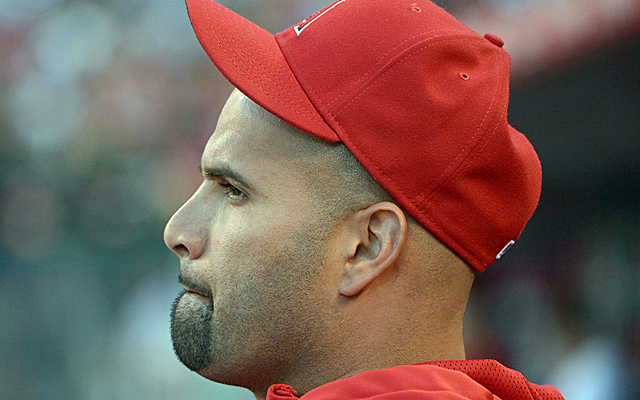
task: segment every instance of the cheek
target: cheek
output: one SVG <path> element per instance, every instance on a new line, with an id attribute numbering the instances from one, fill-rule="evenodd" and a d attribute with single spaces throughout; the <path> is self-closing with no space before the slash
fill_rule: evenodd
<path id="1" fill-rule="evenodd" d="M 269 213 L 238 209 L 218 217 L 210 232 L 211 251 L 212 257 L 240 262 L 244 259 L 248 262 L 252 260 L 267 259 L 280 253 L 299 236 L 298 232 L 306 226 L 305 218 L 300 218 L 301 213 L 297 212 L 291 208 L 283 205 L 278 209 L 273 210 Z"/>
<path id="2" fill-rule="evenodd" d="M 212 276 L 213 291 L 221 297 L 228 297 L 225 293 L 235 290 L 241 286 L 247 286 L 258 279 L 262 280 L 277 276 L 278 272 L 273 270 L 292 246 L 296 246 L 296 235 L 289 221 L 283 221 L 279 224 L 270 222 L 268 217 L 245 219 L 237 219 L 233 221 L 220 221 L 210 235 L 210 256 L 208 262 Z"/>

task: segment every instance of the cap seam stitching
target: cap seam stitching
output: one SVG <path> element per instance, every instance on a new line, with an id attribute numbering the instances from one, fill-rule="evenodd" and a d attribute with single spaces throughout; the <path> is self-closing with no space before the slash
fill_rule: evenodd
<path id="1" fill-rule="evenodd" d="M 468 160 L 465 166 L 461 170 L 457 171 L 453 180 L 447 182 L 452 184 L 456 182 L 459 178 L 469 167 L 478 156 L 483 152 L 486 147 L 488 143 L 495 134 L 496 131 L 504 114 L 504 111 L 500 113 L 495 125 L 491 132 L 487 137 L 484 143 L 478 151 L 473 154 L 472 158 Z M 421 204 L 430 199 L 426 206 L 430 205 L 439 194 L 439 189 L 446 183 L 444 182 L 436 188 L 424 199 L 419 203 L 417 205 Z M 493 107 L 496 94 L 503 87 L 499 87 L 499 88 L 495 90 L 492 98 L 491 105 L 487 111 L 487 115 Z M 496 75 L 498 81 L 502 71 L 502 70 L 502 66 Z M 484 121 L 484 119 L 478 128 L 478 132 Z"/>
<path id="2" fill-rule="evenodd" d="M 306 86 L 313 94 L 313 95 L 320 104 L 323 104 L 322 100 L 314 90 L 313 87 L 309 83 L 305 75 L 302 71 L 298 64 L 294 55 L 290 49 L 286 41 L 282 41 L 282 44 L 291 58 L 291 60 L 295 66 Z M 324 107 L 317 111 L 319 112 L 324 109 Z M 304 86 L 302 89 L 306 92 Z M 293 75 L 297 78 L 295 74 Z M 275 42 L 279 43 L 278 41 Z"/>
<path id="3" fill-rule="evenodd" d="M 467 152 L 474 142 L 487 118 L 494 107 L 494 102 L 499 89 L 498 87 L 493 93 L 490 104 L 483 118 L 472 137 L 470 138 L 465 146 L 456 157 L 449 165 L 446 170 L 439 175 L 438 178 L 434 179 L 428 187 L 416 197 L 415 202 L 417 205 L 421 204 L 434 195 L 447 181 L 446 179 L 438 184 L 435 184 L 447 175 L 453 175 L 455 171 L 454 165 L 456 165 L 461 157 Z M 496 75 L 496 79 L 499 84 L 499 77 L 502 71 L 502 65 Z M 460 173 L 465 170 L 457 172 Z M 430 186 L 435 185 L 434 188 Z M 476 154 L 473 158 L 477 156 Z"/>
<path id="4" fill-rule="evenodd" d="M 431 182 L 429 186 L 418 195 L 415 200 L 415 204 L 420 204 L 430 197 L 432 193 L 436 192 L 446 181 L 446 178 L 443 182 L 437 183 L 444 177 L 454 173 L 455 168 L 454 167 L 467 151 L 472 145 L 479 133 L 482 126 L 486 120 L 493 107 L 493 103 L 495 98 L 495 91 L 490 104 L 490 105 L 472 137 L 467 142 L 464 148 L 459 153 L 453 161 L 449 163 L 448 167 L 435 179 Z"/>
<path id="5" fill-rule="evenodd" d="M 477 39 L 473 38 L 466 37 L 464 38 L 448 38 L 442 39 L 434 43 L 431 43 L 427 46 L 422 47 L 410 53 L 406 54 L 403 58 L 398 61 L 392 66 L 383 72 L 376 80 L 371 83 L 359 93 L 359 94 L 338 110 L 331 114 L 337 116 L 341 113 L 347 108 L 355 101 L 359 98 L 379 81 L 383 77 L 400 64 L 417 53 L 439 44 L 456 41 L 474 41 Z"/>
<path id="6" fill-rule="evenodd" d="M 442 37 L 447 35 L 447 32 L 452 32 L 451 35 L 455 35 L 452 30 L 446 30 L 434 29 L 429 31 L 418 34 L 406 39 L 403 41 L 397 44 L 378 59 L 374 65 L 370 67 L 368 71 L 355 82 L 353 83 L 340 94 L 328 103 L 322 106 L 320 110 L 324 110 L 324 109 L 329 107 L 336 102 L 341 98 L 354 87 L 363 80 L 368 77 L 371 73 L 388 55 L 401 46 L 407 42 L 412 40 L 420 36 L 423 36 L 435 32 L 444 32 L 439 36 L 437 35 L 433 37 L 433 39 Z"/>

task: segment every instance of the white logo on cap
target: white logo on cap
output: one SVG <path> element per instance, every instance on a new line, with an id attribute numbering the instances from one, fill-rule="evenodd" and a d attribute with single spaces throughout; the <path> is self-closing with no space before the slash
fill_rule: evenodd
<path id="1" fill-rule="evenodd" d="M 515 241 L 511 240 L 502 250 L 496 257 L 496 260 L 499 260 L 515 243 Z"/>
<path id="2" fill-rule="evenodd" d="M 303 20 L 301 24 L 294 27 L 294 30 L 298 37 L 302 32 L 302 31 L 312 23 L 322 16 L 326 13 L 330 11 L 340 4 L 347 0 L 340 0 L 309 21 L 306 20 L 308 19 Z"/>

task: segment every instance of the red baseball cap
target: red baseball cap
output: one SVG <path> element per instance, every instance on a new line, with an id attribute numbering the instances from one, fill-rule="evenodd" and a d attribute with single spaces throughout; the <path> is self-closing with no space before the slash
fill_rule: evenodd
<path id="1" fill-rule="evenodd" d="M 509 90 L 510 58 L 500 39 L 492 35 L 480 36 L 428 0 L 339 0 L 297 24 L 275 35 L 211 0 L 186 0 L 189 16 L 201 45 L 222 74 L 238 89 L 262 107 L 293 126 L 327 141 L 344 143 L 370 173 L 408 213 L 478 271 L 484 271 L 518 238 L 537 205 L 541 188 L 541 168 L 537 155 L 528 140 L 507 123 Z"/>

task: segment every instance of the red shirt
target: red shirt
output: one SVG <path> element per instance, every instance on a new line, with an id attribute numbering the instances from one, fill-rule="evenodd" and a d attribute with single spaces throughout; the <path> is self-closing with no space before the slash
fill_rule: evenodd
<path id="1" fill-rule="evenodd" d="M 466 399 L 507 400 L 564 400 L 558 390 L 550 386 L 538 386 L 527 381 L 521 373 L 508 368 L 493 360 L 466 360 L 464 361 L 441 361 L 399 366 L 387 369 L 362 372 L 352 377 L 331 382 L 314 389 L 302 396 L 302 400 L 460 400 Z M 270 387 L 265 400 L 286 400 L 297 399 L 296 391 L 287 385 L 277 384 Z"/>

